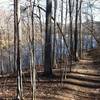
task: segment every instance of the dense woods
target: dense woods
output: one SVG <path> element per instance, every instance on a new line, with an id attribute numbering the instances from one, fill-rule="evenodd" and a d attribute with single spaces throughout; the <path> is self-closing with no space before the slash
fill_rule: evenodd
<path id="1" fill-rule="evenodd" d="M 100 33 L 100 18 L 99 20 L 100 0 L 23 0 L 7 0 L 6 3 L 0 3 L 9 7 L 4 9 L 2 9 L 0 5 L 0 66 L 0 100 L 82 100 L 100 100 Z"/>

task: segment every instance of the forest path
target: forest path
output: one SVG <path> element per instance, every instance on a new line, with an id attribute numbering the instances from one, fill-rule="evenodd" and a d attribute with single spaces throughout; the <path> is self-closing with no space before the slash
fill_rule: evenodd
<path id="1" fill-rule="evenodd" d="M 73 66 L 72 65 L 72 69 L 70 73 L 68 72 L 66 75 L 66 79 L 61 79 L 62 77 L 62 72 L 66 71 L 65 70 L 63 67 L 61 70 L 57 69 L 55 69 L 53 71 L 56 77 L 55 77 L 52 79 L 48 79 L 41 77 L 40 77 L 38 82 L 37 80 L 36 96 L 36 100 L 100 100 L 100 50 L 98 47 L 97 49 L 93 49 L 86 52 L 82 60 L 78 61 L 80 62 Z M 6 75 L 3 79 L 3 77 L 0 77 L 0 100 L 14 100 L 15 95 L 16 97 L 16 92 L 17 86 L 16 77 L 14 76 L 6 77 Z M 26 73 L 23 77 L 23 84 L 24 96 L 24 100 L 31 100 L 32 92 L 31 94 L 32 88 L 30 82 L 29 73 Z M 40 71 L 39 73 L 41 74 Z"/>
<path id="2" fill-rule="evenodd" d="M 79 68 L 79 72 L 82 72 L 83 71 L 83 73 L 95 75 L 100 75 L 100 48 L 95 48 L 97 49 L 92 49 L 85 52 L 82 59 L 77 63 L 79 64 L 75 64 L 77 65 L 73 67 L 72 70 L 73 71 L 75 71 L 76 68 L 77 72 Z M 81 70 L 82 68 L 82 71 Z"/>
<path id="3" fill-rule="evenodd" d="M 78 63 L 73 66 L 70 73 L 68 71 L 66 74 L 66 79 L 62 79 L 62 72 L 66 71 L 65 70 L 64 68 L 60 69 L 53 69 L 53 72 L 56 76 L 57 77 L 50 80 L 44 78 L 44 79 L 40 77 L 37 87 L 37 100 L 100 100 L 100 48 L 95 48 L 97 49 L 93 49 L 86 52 L 85 53 L 84 57 Z"/>
<path id="4" fill-rule="evenodd" d="M 81 95 L 77 97 L 79 97 L 82 100 L 100 100 L 100 48 L 95 48 L 97 49 L 93 49 L 86 51 L 88 52 L 83 53 L 85 54 L 83 57 L 76 65 L 72 66 L 71 71 L 71 73 L 68 73 L 67 76 L 66 80 L 63 81 L 68 84 L 65 85 L 65 86 L 73 90 L 74 94 L 75 93 L 79 92 L 77 93 Z M 76 98 L 74 98 L 74 100 L 79 100 Z M 84 97 L 81 96 L 84 94 Z"/>

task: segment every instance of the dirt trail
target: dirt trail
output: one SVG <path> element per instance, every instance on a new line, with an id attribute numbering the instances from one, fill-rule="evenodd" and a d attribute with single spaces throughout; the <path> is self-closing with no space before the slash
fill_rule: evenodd
<path id="1" fill-rule="evenodd" d="M 66 80 L 65 78 L 62 82 L 60 78 L 62 77 L 61 72 L 58 68 L 58 70 L 54 70 L 54 74 L 55 72 L 57 76 L 50 80 L 45 78 L 39 78 L 39 81 L 37 81 L 36 98 L 36 100 L 100 100 L 100 49 L 98 48 L 99 49 L 90 50 L 85 54 L 84 59 L 80 60 L 80 62 L 74 66 L 72 67 L 72 71 L 71 73 L 67 73 Z M 4 77 L 0 77 L 0 100 L 15 100 L 17 85 L 16 78 L 14 77 L 10 78 Z M 31 96 L 32 96 L 31 90 L 32 90 L 30 82 L 30 78 L 26 75 L 23 80 L 23 88 L 24 92 L 23 97 L 24 95 L 24 100 L 31 100 Z M 63 68 L 62 71 L 64 70 Z"/>

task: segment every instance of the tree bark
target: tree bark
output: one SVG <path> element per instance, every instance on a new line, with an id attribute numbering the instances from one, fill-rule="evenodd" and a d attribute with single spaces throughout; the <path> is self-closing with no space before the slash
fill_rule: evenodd
<path id="1" fill-rule="evenodd" d="M 34 1 L 32 5 L 32 0 L 30 0 L 30 6 L 31 20 L 31 26 L 32 34 L 31 47 L 31 56 L 32 70 L 32 100 L 35 100 L 36 84 L 36 74 L 35 61 L 35 40 L 34 39 L 35 29 L 34 16 L 33 17 L 34 12 L 34 8 L 35 0 Z"/>
<path id="2" fill-rule="evenodd" d="M 82 56 L 82 13 L 81 15 L 82 11 L 81 12 L 82 5 L 82 0 L 80 0 L 80 5 L 79 18 L 79 57 L 81 60 Z"/>
<path id="3" fill-rule="evenodd" d="M 45 34 L 46 32 L 45 39 L 45 57 L 44 61 L 45 59 L 44 64 L 44 73 L 49 79 L 52 75 L 52 65 L 51 67 L 52 63 L 52 59 L 51 55 L 52 57 L 51 52 L 52 52 L 51 49 L 52 51 L 51 46 L 51 21 L 52 7 L 52 0 L 46 0 L 46 27 Z"/>
<path id="4" fill-rule="evenodd" d="M 15 34 L 14 32 L 15 35 L 14 35 L 16 39 L 15 43 L 17 48 L 16 47 L 17 53 L 17 55 L 15 57 L 17 56 L 16 62 L 17 66 L 17 99 L 22 100 L 22 71 L 20 59 L 20 34 L 21 34 L 19 30 L 19 25 L 20 21 L 19 18 L 20 20 L 19 12 L 20 14 L 20 9 L 18 0 L 14 0 L 14 23 L 15 21 L 14 25 L 15 31 L 14 30 Z"/>
<path id="5" fill-rule="evenodd" d="M 70 48 L 69 46 L 70 50 L 70 54 L 69 59 L 70 57 L 69 61 L 70 59 L 70 65 L 72 65 L 73 53 L 73 37 L 72 24 L 72 8 L 71 4 L 72 6 L 71 0 L 69 0 L 69 18 L 70 22 L 69 27 L 69 36 Z M 70 70 L 71 72 L 71 68 L 70 66 Z"/>
<path id="6" fill-rule="evenodd" d="M 78 18 L 78 11 L 79 13 L 78 8 L 78 4 L 79 0 L 76 0 L 76 10 L 75 21 L 75 25 L 74 38 L 74 60 L 77 61 L 78 60 L 77 53 L 78 40 L 78 32 L 77 30 L 78 26 L 77 28 Z"/>
<path id="7" fill-rule="evenodd" d="M 54 20 L 55 18 L 54 23 L 54 32 L 53 37 L 54 35 L 53 40 L 53 48 L 52 49 L 53 51 L 52 54 L 53 52 L 52 56 L 53 54 L 52 59 L 52 66 L 55 65 L 56 61 L 56 51 L 55 53 L 56 45 L 56 19 L 57 7 L 57 0 L 55 0 L 54 3 Z"/>

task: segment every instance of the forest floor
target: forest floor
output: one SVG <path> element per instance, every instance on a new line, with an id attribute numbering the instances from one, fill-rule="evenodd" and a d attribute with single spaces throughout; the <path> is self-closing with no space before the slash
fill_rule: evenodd
<path id="1" fill-rule="evenodd" d="M 96 49 L 95 49 L 87 51 L 84 55 L 83 59 L 82 59 L 76 64 L 72 66 L 71 73 L 67 73 L 66 75 L 66 79 L 63 79 L 62 76 L 63 76 L 62 74 L 65 70 L 65 68 L 57 69 L 55 69 L 53 70 L 54 76 L 52 79 L 48 79 L 44 77 L 41 76 L 42 72 L 38 72 L 39 74 L 39 79 L 37 80 L 36 93 L 36 100 L 100 100 L 100 48 Z M 17 81 L 14 75 L 10 75 L 12 76 L 0 76 L 0 100 L 17 100 L 15 99 L 17 87 Z M 30 80 L 28 71 L 27 73 L 26 71 L 23 76 L 23 94 L 24 100 L 33 100 L 31 99 L 32 95 L 32 89 Z"/>

